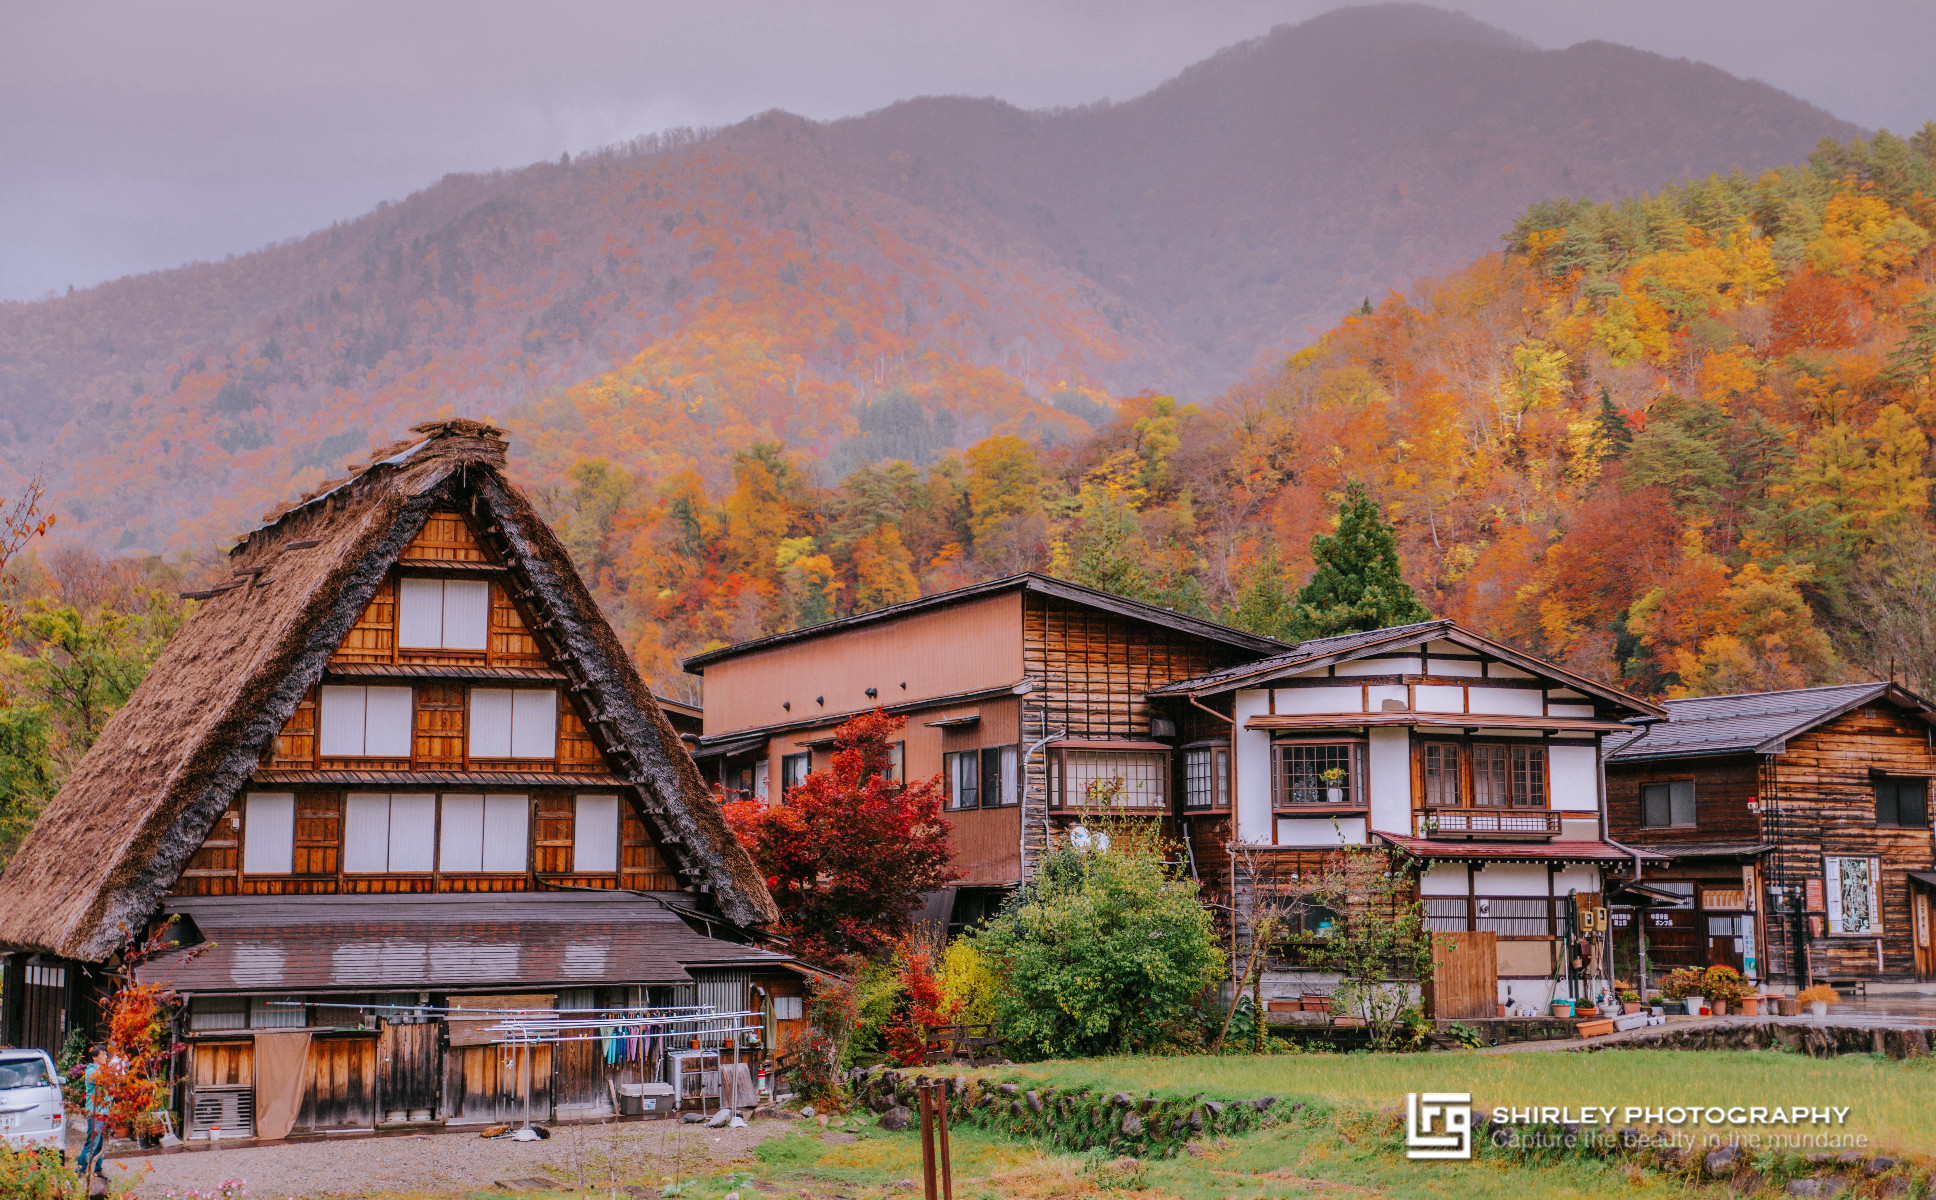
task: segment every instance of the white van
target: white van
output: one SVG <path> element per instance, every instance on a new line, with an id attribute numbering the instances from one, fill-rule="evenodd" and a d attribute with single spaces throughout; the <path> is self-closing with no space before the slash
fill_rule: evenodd
<path id="1" fill-rule="evenodd" d="M 30 1049 L 0 1049 L 0 1141 L 16 1151 L 45 1145 L 63 1150 L 65 1116 L 63 1099 L 54 1062 L 44 1051 Z"/>

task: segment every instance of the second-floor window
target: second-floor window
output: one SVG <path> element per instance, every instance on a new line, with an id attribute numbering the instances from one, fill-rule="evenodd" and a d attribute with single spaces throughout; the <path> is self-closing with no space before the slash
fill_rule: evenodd
<path id="1" fill-rule="evenodd" d="M 1476 743 L 1472 746 L 1473 788 L 1472 803 L 1474 807 L 1497 808 L 1542 808 L 1546 806 L 1546 749 L 1544 745 Z"/>
<path id="2" fill-rule="evenodd" d="M 578 795 L 575 799 L 573 831 L 573 870 L 577 873 L 595 873 L 614 872 L 619 869 L 620 845 L 620 805 L 618 795 Z"/>
<path id="3" fill-rule="evenodd" d="M 1304 809 L 1312 806 L 1359 807 L 1363 805 L 1362 757 L 1359 744 L 1350 742 L 1293 742 L 1274 746 L 1277 768 L 1275 791 L 1278 809 Z"/>
<path id="4" fill-rule="evenodd" d="M 1462 746 L 1451 742 L 1427 742 L 1424 748 L 1424 781 L 1427 807 L 1454 808 L 1463 806 L 1464 787 L 1462 769 Z"/>
<path id="5" fill-rule="evenodd" d="M 343 871 L 348 874 L 431 873 L 434 863 L 437 797 L 433 794 L 387 794 L 349 793 L 345 801 Z"/>
<path id="6" fill-rule="evenodd" d="M 549 759 L 556 757 L 557 695 L 556 690 L 475 688 L 470 693 L 469 755 L 473 758 Z"/>
<path id="7" fill-rule="evenodd" d="M 1927 828 L 1929 824 L 1928 801 L 1928 780 L 1921 778 L 1876 778 L 1874 782 L 1876 822 L 1879 827 Z"/>
<path id="8" fill-rule="evenodd" d="M 293 869 L 296 811 L 296 801 L 293 793 L 250 793 L 245 800 L 244 850 L 242 867 L 244 875 L 290 874 Z"/>
<path id="9" fill-rule="evenodd" d="M 804 782 L 810 771 L 811 757 L 810 752 L 783 756 L 781 760 L 781 777 L 782 797 L 787 790 Z"/>
<path id="10" fill-rule="evenodd" d="M 1692 827 L 1696 825 L 1695 784 L 1691 779 L 1658 783 L 1644 784 L 1641 789 L 1641 823 L 1643 827 L 1655 828 Z"/>
<path id="11" fill-rule="evenodd" d="M 530 801 L 525 795 L 446 794 L 442 799 L 439 868 L 446 873 L 522 874 L 527 870 L 530 832 Z"/>
<path id="12" fill-rule="evenodd" d="M 399 582 L 398 603 L 398 646 L 404 649 L 439 649 L 484 651 L 488 643 L 490 608 L 490 586 L 488 582 L 403 577 Z"/>
<path id="13" fill-rule="evenodd" d="M 1060 750 L 1051 761 L 1051 778 L 1056 806 L 1071 808 L 1163 809 L 1167 807 L 1170 758 L 1168 750 L 1089 750 L 1070 748 Z"/>
<path id="14" fill-rule="evenodd" d="M 412 690 L 408 687 L 395 687 L 330 685 L 320 688 L 320 751 L 323 757 L 382 757 L 409 758 L 412 751 Z"/>
<path id="15" fill-rule="evenodd" d="M 1226 808 L 1229 804 L 1229 751 L 1226 745 L 1187 748 L 1184 757 L 1185 809 L 1209 809 Z"/>
<path id="16" fill-rule="evenodd" d="M 951 809 L 995 808 L 1015 803 L 1018 789 L 1016 746 L 1003 746 L 947 752 L 943 756 L 943 780 L 946 791 L 946 806 Z"/>

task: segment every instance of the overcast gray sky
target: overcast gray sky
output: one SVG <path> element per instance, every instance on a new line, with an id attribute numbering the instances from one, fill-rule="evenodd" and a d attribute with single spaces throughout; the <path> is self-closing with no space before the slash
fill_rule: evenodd
<path id="1" fill-rule="evenodd" d="M 404 196 L 447 173 L 519 165 L 673 126 L 723 124 L 775 106 L 820 119 L 860 113 L 915 94 L 993 95 L 1029 108 L 1133 97 L 1226 45 L 1342 5 L 1336 0 L 678 0 L 549 0 L 545 4 L 475 0 L 7 0 L 0 4 L 0 299 L 17 299 L 256 248 Z M 1935 4 L 1918 0 L 1461 0 L 1447 4 L 1550 48 L 1598 38 L 1714 65 L 1770 83 L 1864 126 L 1910 130 L 1936 115 Z"/>

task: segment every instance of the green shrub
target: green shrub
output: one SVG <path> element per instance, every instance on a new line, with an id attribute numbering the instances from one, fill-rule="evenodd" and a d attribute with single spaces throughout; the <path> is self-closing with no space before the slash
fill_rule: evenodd
<path id="1" fill-rule="evenodd" d="M 1049 853 L 1036 875 L 972 941 L 1003 985 L 994 995 L 995 1014 L 1005 1050 L 1014 1057 L 1063 1057 L 1166 1050 L 1201 1044 L 1195 1002 L 1221 978 L 1226 962 L 1193 881 L 1176 877 L 1154 835 L 1126 827 L 1111 832 L 1111 848 L 1103 852 L 1063 848 Z"/>

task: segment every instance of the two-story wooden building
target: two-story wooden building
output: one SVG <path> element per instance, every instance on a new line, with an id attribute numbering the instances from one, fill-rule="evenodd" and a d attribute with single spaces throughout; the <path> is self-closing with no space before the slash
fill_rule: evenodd
<path id="1" fill-rule="evenodd" d="M 55 798 L 0 878 L 0 946 L 6 953 L 0 1040 L 59 1049 L 69 1028 L 91 1026 L 100 994 L 128 975 L 125 947 L 162 929 L 181 947 L 133 967 L 135 979 L 166 979 L 188 999 L 179 1029 L 190 1045 L 179 1102 L 191 1132 L 213 1121 L 235 1136 L 263 1113 L 262 1133 L 372 1127 L 386 1122 L 493 1119 L 531 1093 L 536 1111 L 609 1108 L 607 1076 L 648 1074 L 637 1039 L 620 1048 L 578 1040 L 520 1058 L 499 1044 L 497 1009 L 592 1010 L 682 1003 L 749 1012 L 778 996 L 781 1017 L 798 1018 L 799 985 L 784 956 L 754 943 L 777 910 L 678 738 L 551 532 L 504 475 L 505 444 L 497 430 L 468 420 L 427 425 L 354 476 L 281 511 L 232 550 L 232 579 L 212 589 Z"/>
<path id="2" fill-rule="evenodd" d="M 1936 977 L 1930 929 L 1936 873 L 1928 791 L 1936 774 L 1936 707 L 1899 686 L 1874 682 L 1805 689 L 1667 701 L 1668 717 L 1621 739 L 1608 756 L 1608 814 L 1614 837 L 1666 857 L 1667 863 L 1647 870 L 1649 888 L 1665 894 L 1656 905 L 1618 919 L 1623 958 L 1637 963 L 1643 927 L 1652 973 L 1683 966 L 1730 965 L 1758 979 L 1795 984 L 1821 980 L 1902 983 Z"/>
<path id="3" fill-rule="evenodd" d="M 1206 770 L 1217 786 L 1183 801 L 1196 862 L 1206 866 L 1205 885 L 1232 896 L 1239 910 L 1273 894 L 1295 895 L 1299 881 L 1321 871 L 1337 846 L 1382 846 L 1404 851 L 1418 866 L 1420 895 L 1431 929 L 1495 933 L 1499 1000 L 1545 1005 L 1562 970 L 1565 905 L 1571 895 L 1602 896 L 1613 878 L 1633 878 L 1643 855 L 1609 840 L 1603 812 L 1602 739 L 1632 732 L 1626 721 L 1662 713 L 1662 709 L 1443 620 L 1304 641 L 1288 652 L 1152 689 L 1149 697 L 1184 730 L 1186 771 Z M 1266 978 L 1267 988 L 1288 993 L 1325 981 L 1289 969 Z"/>
<path id="4" fill-rule="evenodd" d="M 945 775 L 959 886 L 952 908 L 956 923 L 972 919 L 1026 876 L 1056 827 L 1079 822 L 1092 782 L 1122 779 L 1121 809 L 1166 817 L 1200 781 L 1184 776 L 1176 720 L 1154 713 L 1145 695 L 1164 684 L 1280 652 L 1281 642 L 1037 574 L 1022 574 L 690 657 L 684 666 L 705 678 L 704 734 L 695 753 L 709 779 L 746 794 L 770 798 L 829 761 L 836 725 L 876 706 L 907 719 L 900 757 L 905 779 Z"/>

